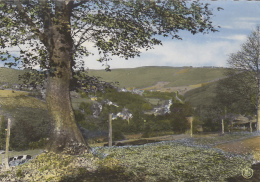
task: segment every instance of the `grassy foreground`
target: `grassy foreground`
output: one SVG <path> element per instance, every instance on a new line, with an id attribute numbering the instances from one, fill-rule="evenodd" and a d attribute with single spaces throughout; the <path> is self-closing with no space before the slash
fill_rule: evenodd
<path id="1" fill-rule="evenodd" d="M 247 167 L 251 167 L 252 160 L 250 155 L 237 155 L 225 153 L 220 150 L 207 147 L 192 146 L 186 140 L 180 140 L 148 144 L 137 146 L 111 147 L 99 147 L 93 148 L 93 154 L 89 154 L 78 156 L 59 155 L 52 153 L 41 154 L 33 160 L 27 163 L 14 168 L 10 171 L 0 172 L 0 181 L 11 181 L 12 178 L 15 181 L 76 181 L 107 181 L 148 181 L 146 182 L 155 181 L 224 181 L 228 178 L 233 176 L 240 175 L 242 170 Z"/>

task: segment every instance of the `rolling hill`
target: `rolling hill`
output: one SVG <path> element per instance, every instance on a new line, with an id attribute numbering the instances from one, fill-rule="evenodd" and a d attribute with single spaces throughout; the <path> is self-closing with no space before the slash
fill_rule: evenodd
<path id="1" fill-rule="evenodd" d="M 119 87 L 124 88 L 131 90 L 135 88 L 139 89 L 148 90 L 155 90 L 165 92 L 174 92 L 178 91 L 179 93 L 184 95 L 187 92 L 194 89 L 218 80 L 226 76 L 224 74 L 226 68 L 211 68 L 175 67 L 163 67 L 152 66 L 148 67 L 144 67 L 123 69 L 113 69 L 110 73 L 103 70 L 88 70 L 88 75 L 93 76 L 100 77 L 101 80 L 108 82 L 119 82 Z M 13 84 L 21 82 L 17 79 L 19 75 L 25 72 L 21 70 L 10 69 L 6 68 L 0 68 L 0 84 L 7 83 Z"/>
<path id="2" fill-rule="evenodd" d="M 201 105 L 205 106 L 209 106 L 215 104 L 213 103 L 216 95 L 215 91 L 217 86 L 217 82 L 212 82 L 214 83 L 210 83 L 199 88 L 194 89 L 189 91 L 185 93 L 184 98 L 185 98 L 185 102 L 187 102 L 191 103 L 193 107 L 197 107 Z"/>
<path id="3" fill-rule="evenodd" d="M 115 69 L 110 72 L 106 72 L 102 70 L 89 70 L 88 73 L 91 76 L 101 77 L 102 80 L 109 82 L 119 82 L 119 87 L 123 88 L 124 87 L 129 89 L 138 88 L 138 89 L 151 90 L 165 91 L 169 92 L 178 91 L 183 94 L 189 90 L 200 87 L 204 84 L 216 81 L 224 77 L 225 68 L 203 68 L 181 67 L 177 68 L 173 67 L 138 67 L 140 68 L 122 69 Z"/>
<path id="4" fill-rule="evenodd" d="M 216 81 L 220 78 L 224 77 L 225 68 L 207 68 L 177 67 L 168 67 L 151 66 L 147 67 L 132 68 L 122 69 L 113 69 L 110 73 L 103 70 L 88 70 L 88 75 L 99 77 L 103 80 L 109 82 L 119 82 L 119 87 L 131 88 L 132 87 L 140 89 L 143 89 L 151 87 L 165 88 L 191 86 L 190 85 L 197 88 L 199 84 Z M 18 76 L 24 73 L 24 70 L 19 70 L 0 67 L 0 83 L 12 83 L 10 84 L 18 83 Z"/>
<path id="5" fill-rule="evenodd" d="M 22 70 L 12 69 L 10 68 L 0 67 L 0 83 L 11 83 L 9 84 L 23 83 L 18 80 L 18 76 L 24 73 L 26 71 Z"/>

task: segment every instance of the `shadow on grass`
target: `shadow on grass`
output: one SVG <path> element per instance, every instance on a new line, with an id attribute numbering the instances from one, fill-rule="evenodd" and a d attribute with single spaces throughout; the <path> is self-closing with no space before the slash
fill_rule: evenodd
<path id="1" fill-rule="evenodd" d="M 95 171 L 92 172 L 88 171 L 84 168 L 79 168 L 79 171 L 77 175 L 69 176 L 65 176 L 58 182 L 144 182 L 145 180 L 144 176 L 135 176 L 137 175 L 127 173 L 123 168 L 112 169 L 100 168 Z"/>

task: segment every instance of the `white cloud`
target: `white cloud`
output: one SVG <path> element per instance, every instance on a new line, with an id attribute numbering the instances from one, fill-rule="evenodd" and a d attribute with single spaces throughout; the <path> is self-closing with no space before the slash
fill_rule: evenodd
<path id="1" fill-rule="evenodd" d="M 156 46 L 155 49 L 142 53 L 140 58 L 129 59 L 129 60 L 120 59 L 116 57 L 108 63 L 112 69 L 119 68 L 128 68 L 144 66 L 191 66 L 203 66 L 207 65 L 214 66 L 226 66 L 226 62 L 230 53 L 233 53 L 239 50 L 239 41 L 231 41 L 228 40 L 224 41 L 217 41 L 207 42 L 202 44 L 189 41 L 172 41 L 164 42 L 162 46 Z M 86 60 L 86 66 L 92 69 L 104 69 L 101 63 L 99 63 L 89 56 Z"/>
<path id="2" fill-rule="evenodd" d="M 223 36 L 219 37 L 219 38 L 231 40 L 241 41 L 245 41 L 247 39 L 247 35 L 239 34 L 235 35 L 227 36 Z"/>
<path id="3" fill-rule="evenodd" d="M 230 29 L 235 29 L 246 30 L 250 30 L 254 29 L 256 25 L 260 23 L 260 18 L 258 17 L 235 17 L 230 19 L 228 18 L 227 17 L 228 21 L 223 20 L 220 24 L 221 28 Z"/>
<path id="4" fill-rule="evenodd" d="M 257 22 L 255 21 L 260 21 L 260 17 L 238 17 L 237 19 L 240 21 L 252 21 Z"/>

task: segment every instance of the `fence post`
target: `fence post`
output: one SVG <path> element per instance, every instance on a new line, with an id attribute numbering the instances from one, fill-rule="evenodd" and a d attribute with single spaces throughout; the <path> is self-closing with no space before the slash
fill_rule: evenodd
<path id="1" fill-rule="evenodd" d="M 7 132 L 6 139 L 6 144 L 5 159 L 5 168 L 7 169 L 11 168 L 9 166 L 9 159 L 8 155 L 9 149 L 10 133 L 11 120 L 12 119 L 8 118 Z"/>
<path id="2" fill-rule="evenodd" d="M 224 120 L 222 118 L 222 134 L 224 134 Z"/>
<path id="3" fill-rule="evenodd" d="M 193 130 L 192 132 L 193 128 L 193 117 L 191 116 L 187 117 L 186 118 L 190 124 L 190 129 L 191 131 L 190 136 L 193 137 Z"/>
<path id="4" fill-rule="evenodd" d="M 112 114 L 110 112 L 109 116 L 108 127 L 109 132 L 108 135 L 108 146 L 111 147 L 112 145 Z"/>

